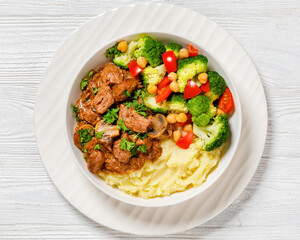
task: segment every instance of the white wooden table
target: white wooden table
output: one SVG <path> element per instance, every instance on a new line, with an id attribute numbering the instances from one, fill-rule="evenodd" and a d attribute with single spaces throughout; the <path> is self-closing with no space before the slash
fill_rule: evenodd
<path id="1" fill-rule="evenodd" d="M 79 213 L 64 199 L 53 185 L 44 168 L 37 149 L 34 135 L 33 118 L 35 99 L 41 76 L 54 53 L 69 34 L 91 18 L 109 9 L 141 1 L 83 0 L 79 1 L 63 0 L 48 1 L 30 0 L 0 0 L 0 239 L 18 238 L 29 239 L 150 239 L 149 237 L 135 236 L 118 232 L 96 224 Z M 231 206 L 215 218 L 199 227 L 175 235 L 161 236 L 162 239 L 300 239 L 300 83 L 300 0 L 294 0 L 255 0 L 249 1 L 223 0 L 170 0 L 164 2 L 181 5 L 206 15 L 221 25 L 240 41 L 253 60 L 261 75 L 267 98 L 269 114 L 269 125 L 266 145 L 261 162 L 254 177 L 246 189 Z"/>

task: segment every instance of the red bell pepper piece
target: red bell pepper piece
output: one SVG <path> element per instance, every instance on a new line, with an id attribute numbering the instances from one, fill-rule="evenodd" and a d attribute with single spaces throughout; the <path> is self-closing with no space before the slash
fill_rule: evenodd
<path id="1" fill-rule="evenodd" d="M 137 64 L 136 60 L 133 59 L 128 65 L 129 70 L 133 77 L 137 76 L 138 74 L 142 72 L 143 69 Z"/>
<path id="2" fill-rule="evenodd" d="M 176 143 L 176 145 L 184 149 L 188 149 L 193 140 L 193 131 L 188 132 L 184 137 L 183 137 L 179 139 Z"/>
<path id="3" fill-rule="evenodd" d="M 177 59 L 173 51 L 166 51 L 166 52 L 162 54 L 162 58 L 165 66 L 168 73 L 177 71 Z"/>
<path id="4" fill-rule="evenodd" d="M 192 98 L 196 96 L 201 93 L 201 90 L 196 84 L 193 80 L 189 80 L 186 86 L 185 87 L 184 94 L 184 98 L 187 99 Z"/>
<path id="5" fill-rule="evenodd" d="M 188 43 L 188 47 L 189 57 L 193 57 L 198 55 L 198 49 L 196 49 L 193 45 L 189 44 Z"/>
<path id="6" fill-rule="evenodd" d="M 226 113 L 229 113 L 234 107 L 234 103 L 233 98 L 231 92 L 228 87 L 227 87 L 224 92 L 222 96 L 220 97 L 218 105 L 219 109 Z"/>
<path id="7" fill-rule="evenodd" d="M 162 79 L 158 86 L 158 89 L 162 89 L 164 87 L 168 85 L 172 82 L 168 77 L 164 77 L 166 78 Z"/>
<path id="8" fill-rule="evenodd" d="M 158 103 L 166 99 L 167 99 L 167 98 L 172 92 L 169 85 L 166 86 L 158 91 L 158 95 L 155 97 L 156 103 Z"/>
<path id="9" fill-rule="evenodd" d="M 210 88 L 209 86 L 209 82 L 207 81 L 206 83 L 201 85 L 200 87 L 201 91 L 205 92 L 209 92 Z"/>

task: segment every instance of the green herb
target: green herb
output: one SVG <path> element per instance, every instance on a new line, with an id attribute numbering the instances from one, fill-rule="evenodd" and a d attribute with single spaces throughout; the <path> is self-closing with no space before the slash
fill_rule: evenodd
<path id="1" fill-rule="evenodd" d="M 95 87 L 92 88 L 93 90 L 94 95 L 96 95 L 98 91 L 99 88 Z"/>
<path id="2" fill-rule="evenodd" d="M 90 72 L 88 75 L 91 79 L 92 78 L 94 74 L 94 71 L 93 70 L 91 71 Z"/>
<path id="3" fill-rule="evenodd" d="M 121 119 L 117 121 L 117 128 L 124 131 L 128 131 L 129 129 L 126 127 L 123 119 Z"/>
<path id="4" fill-rule="evenodd" d="M 79 108 L 74 105 L 72 105 L 73 112 L 76 114 L 80 113 L 79 112 Z"/>
<path id="5" fill-rule="evenodd" d="M 141 146 L 138 146 L 137 150 L 142 152 L 145 153 L 147 152 L 148 146 L 144 145 L 139 145 Z"/>
<path id="6" fill-rule="evenodd" d="M 101 139 L 104 132 L 105 131 L 99 131 L 101 132 L 96 132 L 95 135 L 96 138 Z"/>
<path id="7" fill-rule="evenodd" d="M 108 123 L 111 124 L 115 122 L 118 118 L 118 114 L 119 108 L 111 108 L 113 109 L 108 109 L 106 113 L 103 116 L 103 120 Z"/>
<path id="8" fill-rule="evenodd" d="M 84 99 L 85 103 L 88 99 L 86 98 Z"/>
<path id="9" fill-rule="evenodd" d="M 120 145 L 120 149 L 129 151 L 130 153 L 131 151 L 131 157 L 136 155 L 137 153 L 137 147 L 135 143 L 133 142 L 128 141 L 125 137 L 121 140 Z"/>
<path id="10" fill-rule="evenodd" d="M 141 89 L 137 89 L 139 90 L 134 91 L 132 94 L 131 98 L 136 100 L 137 98 L 138 100 L 138 96 L 139 97 L 141 93 Z"/>
<path id="11" fill-rule="evenodd" d="M 125 98 L 126 97 L 128 96 L 129 98 L 130 94 L 128 90 L 124 90 L 122 94 Z"/>
<path id="12" fill-rule="evenodd" d="M 147 137 L 148 137 L 148 133 L 137 133 L 134 138 L 136 139 L 139 138 L 143 140 Z"/>
<path id="13" fill-rule="evenodd" d="M 84 90 L 88 84 L 88 80 L 89 79 L 85 78 L 81 80 L 80 86 L 81 90 Z"/>
<path id="14" fill-rule="evenodd" d="M 123 103 L 127 106 L 127 108 L 133 107 L 134 108 L 136 112 L 145 117 L 149 116 L 148 115 L 145 111 L 147 111 L 149 108 L 145 105 L 141 103 L 136 100 L 133 100 L 133 102 L 127 102 Z"/>
<path id="15" fill-rule="evenodd" d="M 81 140 L 81 145 L 84 146 L 87 142 L 91 141 L 92 137 L 92 135 L 90 133 L 90 129 L 82 129 L 78 130 L 78 133 L 81 139 L 80 142 Z"/>
<path id="16" fill-rule="evenodd" d="M 82 151 L 86 153 L 88 153 L 87 149 L 83 148 Z"/>
<path id="17" fill-rule="evenodd" d="M 81 122 L 81 120 L 77 114 L 75 117 L 77 122 Z"/>
<path id="18" fill-rule="evenodd" d="M 101 150 L 101 148 L 99 144 L 98 144 L 93 148 L 96 150 Z"/>

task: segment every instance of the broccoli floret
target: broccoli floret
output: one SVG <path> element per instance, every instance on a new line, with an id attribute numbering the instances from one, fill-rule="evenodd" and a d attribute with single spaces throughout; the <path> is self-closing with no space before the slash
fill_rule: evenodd
<path id="1" fill-rule="evenodd" d="M 216 109 L 213 104 L 210 98 L 206 96 L 202 95 L 199 95 L 189 100 L 187 104 L 188 111 L 192 114 L 192 121 L 197 125 L 202 127 L 203 126 L 207 125 L 210 121 L 211 118 L 215 116 L 216 112 Z"/>
<path id="2" fill-rule="evenodd" d="M 208 124 L 209 124 L 211 118 L 210 114 L 204 113 L 201 114 L 196 116 L 192 116 L 192 120 L 197 126 L 202 127 L 207 125 Z"/>
<path id="3" fill-rule="evenodd" d="M 210 98 L 203 95 L 199 95 L 193 98 L 188 101 L 187 106 L 188 109 L 191 114 L 197 116 L 195 115 L 200 115 L 200 114 L 209 112 L 211 100 Z"/>
<path id="4" fill-rule="evenodd" d="M 142 98 L 144 104 L 148 107 L 154 112 L 165 114 L 167 112 L 168 108 L 166 101 L 161 101 L 163 102 L 156 103 L 155 97 L 154 95 L 150 95 L 145 89 L 141 94 Z"/>
<path id="5" fill-rule="evenodd" d="M 146 88 L 148 84 L 152 84 L 157 85 L 164 77 L 166 73 L 166 69 L 164 64 L 163 64 L 159 66 L 158 66 L 154 68 L 154 67 L 149 66 L 143 69 L 142 73 L 141 73 L 143 81 L 144 88 L 145 86 Z"/>
<path id="6" fill-rule="evenodd" d="M 199 140 L 197 141 L 197 145 L 200 145 L 203 150 L 207 151 L 211 151 L 214 149 L 219 147 L 228 139 L 230 130 L 229 129 L 229 125 L 228 120 L 226 115 L 223 115 L 219 114 L 219 115 L 215 117 L 213 123 L 204 127 L 200 127 L 194 126 L 193 130 L 195 135 L 199 136 Z"/>
<path id="7" fill-rule="evenodd" d="M 133 58 L 133 52 L 136 50 L 137 46 L 137 42 L 135 41 L 131 41 L 128 46 L 128 50 L 124 53 L 121 52 L 116 55 L 114 55 L 113 62 L 118 66 L 125 69 L 128 69 L 128 65 Z"/>
<path id="8" fill-rule="evenodd" d="M 210 90 L 210 91 L 204 94 L 209 97 L 210 97 L 213 101 L 219 98 L 224 92 L 226 88 L 226 83 L 222 76 L 220 76 L 217 72 L 213 71 L 210 71 L 212 72 L 208 72 L 208 78 Z"/>
<path id="9" fill-rule="evenodd" d="M 178 113 L 183 112 L 188 112 L 188 110 L 186 104 L 186 100 L 184 98 L 183 94 L 179 93 L 174 93 L 171 97 L 170 101 L 166 102 L 168 103 L 168 110 L 174 112 Z"/>
<path id="10" fill-rule="evenodd" d="M 177 69 L 178 83 L 180 92 L 184 92 L 184 89 L 189 79 L 191 79 L 198 74 L 202 72 L 206 72 L 207 70 L 207 65 L 208 61 L 206 57 L 202 55 L 197 55 L 197 56 L 179 60 L 178 63 L 178 71 Z"/>
<path id="11" fill-rule="evenodd" d="M 183 47 L 179 44 L 175 43 L 169 43 L 165 45 L 166 51 L 173 51 L 176 57 L 178 58 L 179 56 L 179 52 L 182 48 Z"/>
<path id="12" fill-rule="evenodd" d="M 153 39 L 149 36 L 143 36 L 139 38 L 138 43 L 138 48 L 134 53 L 134 58 L 136 59 L 141 56 L 145 57 L 149 63 L 151 67 L 155 67 L 162 64 L 163 63 L 162 59 L 162 55 L 165 51 L 165 46 L 159 41 Z"/>
<path id="13" fill-rule="evenodd" d="M 123 53 L 117 49 L 118 43 L 118 41 L 114 46 L 108 49 L 107 49 L 105 54 L 106 58 L 117 56 L 118 56 Z"/>

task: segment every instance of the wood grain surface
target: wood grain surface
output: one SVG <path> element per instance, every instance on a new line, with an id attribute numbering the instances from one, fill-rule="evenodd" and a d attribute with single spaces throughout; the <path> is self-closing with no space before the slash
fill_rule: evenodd
<path id="1" fill-rule="evenodd" d="M 35 141 L 33 121 L 35 99 L 39 82 L 52 56 L 69 34 L 93 17 L 110 9 L 143 1 L 87 0 L 74 1 L 60 0 L 51 1 L 17 0 L 6 1 L 0 0 L 0 239 L 151 239 L 151 237 L 129 235 L 98 225 L 79 213 L 64 199 L 53 185 L 42 164 Z M 300 63 L 300 0 L 256 0 L 250 1 L 222 0 L 180 0 L 170 0 L 165 2 L 186 7 L 206 15 L 229 31 L 246 49 L 259 71 L 267 97 L 269 122 L 267 141 L 262 159 L 255 175 L 245 190 L 234 203 L 222 213 L 210 221 L 198 227 L 178 234 L 163 236 L 155 239 L 300 239 Z"/>

